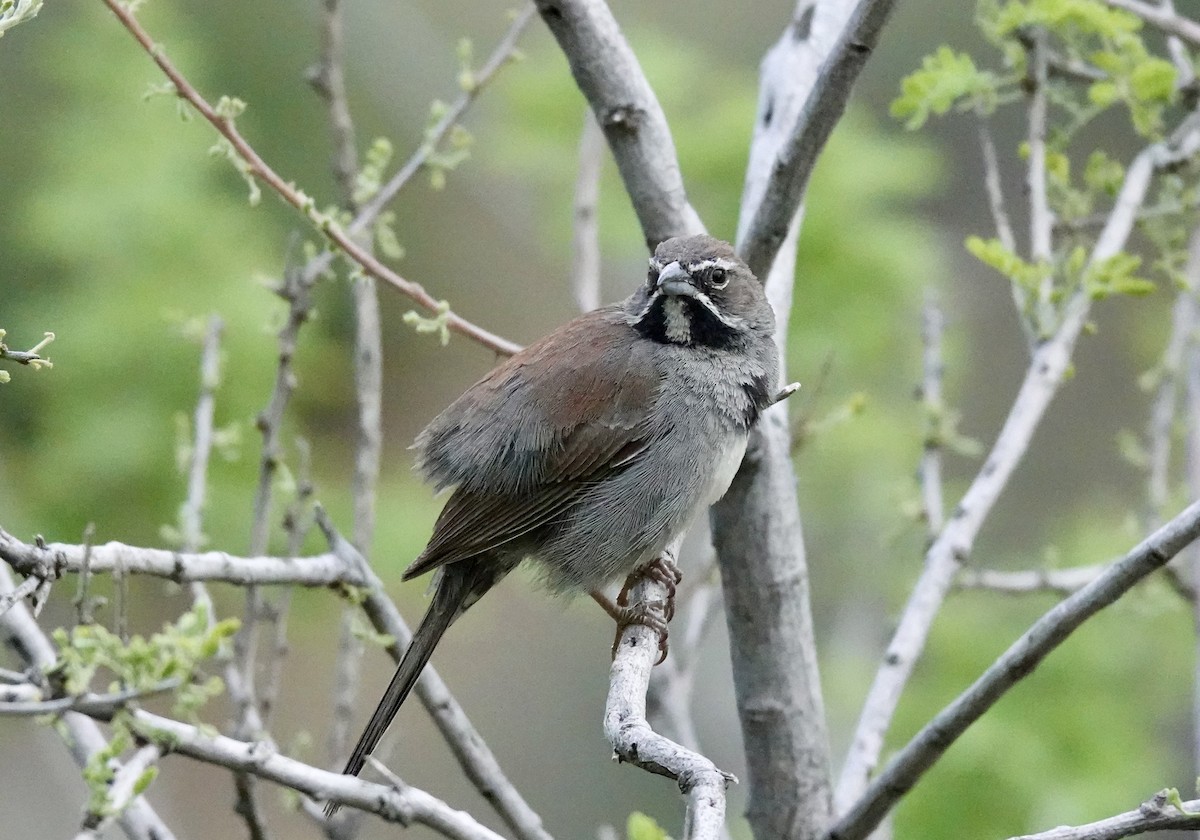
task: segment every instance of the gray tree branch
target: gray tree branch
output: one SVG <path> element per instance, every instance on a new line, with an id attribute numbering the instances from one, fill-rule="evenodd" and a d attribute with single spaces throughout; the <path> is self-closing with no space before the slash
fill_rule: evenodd
<path id="1" fill-rule="evenodd" d="M 587 99 L 610 146 L 650 250 L 662 241 L 675 236 L 705 231 L 700 218 L 687 199 L 673 140 L 662 109 L 608 6 L 601 0 L 536 0 L 537 9 L 566 56 L 577 85 Z"/>
<path id="2" fill-rule="evenodd" d="M 1195 502 L 1113 564 L 1103 574 L 1044 614 L 963 693 L 931 720 L 884 768 L 857 802 L 825 835 L 825 840 L 860 840 L 868 835 L 893 806 L 968 727 L 993 706 L 998 699 L 1028 674 L 1088 618 L 1116 601 L 1143 578 L 1166 565 L 1178 553 L 1200 535 L 1200 502 Z"/>

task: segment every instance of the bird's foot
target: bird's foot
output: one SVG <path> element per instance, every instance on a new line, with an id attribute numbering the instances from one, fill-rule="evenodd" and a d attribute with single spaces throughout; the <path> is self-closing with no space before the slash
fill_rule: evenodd
<path id="1" fill-rule="evenodd" d="M 617 598 L 616 603 L 619 607 L 627 607 L 629 603 L 629 593 L 639 580 L 646 578 L 656 581 L 666 588 L 667 596 L 664 609 L 666 622 L 672 621 L 675 611 L 675 598 L 677 586 L 682 580 L 682 572 L 669 552 L 665 551 L 646 565 L 634 571 L 627 579 Z"/>
<path id="2" fill-rule="evenodd" d="M 654 664 L 662 664 L 668 653 L 668 623 L 673 619 L 675 612 L 675 598 L 677 586 L 682 579 L 682 574 L 670 553 L 665 551 L 656 559 L 629 575 L 614 604 L 596 598 L 617 623 L 617 629 L 612 650 L 614 657 L 622 635 L 627 627 L 634 625 L 646 626 L 658 632 L 660 657 Z M 664 601 L 629 603 L 629 593 L 636 584 L 645 577 L 662 585 L 668 591 Z"/>
<path id="3" fill-rule="evenodd" d="M 668 638 L 668 620 L 665 616 L 664 602 L 639 602 L 633 605 L 616 607 L 614 617 L 617 625 L 612 648 L 612 655 L 615 659 L 624 632 L 628 627 L 636 625 L 646 626 L 657 633 L 659 656 L 653 665 L 659 665 L 665 660 L 669 651 Z"/>

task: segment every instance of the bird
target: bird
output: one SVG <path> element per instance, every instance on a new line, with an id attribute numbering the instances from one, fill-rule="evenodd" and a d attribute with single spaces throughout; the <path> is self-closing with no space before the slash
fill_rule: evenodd
<path id="1" fill-rule="evenodd" d="M 441 638 L 454 621 L 513 569 L 528 559 L 547 588 L 556 593 L 591 592 L 658 561 L 665 549 L 704 510 L 725 494 L 742 460 L 751 428 L 776 398 L 779 373 L 774 314 L 760 282 L 729 244 L 705 234 L 661 241 L 650 258 L 647 277 L 625 300 L 579 316 L 499 364 L 440 413 L 415 439 L 416 467 L 438 492 L 453 488 L 426 547 L 402 575 L 405 581 L 436 570 L 429 605 L 384 694 L 345 765 L 344 774 L 357 775 L 413 687 Z"/>

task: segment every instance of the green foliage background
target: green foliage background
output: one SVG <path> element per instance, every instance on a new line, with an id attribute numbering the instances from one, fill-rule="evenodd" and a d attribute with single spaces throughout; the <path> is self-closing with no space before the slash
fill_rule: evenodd
<path id="1" fill-rule="evenodd" d="M 0 322 L 17 348 L 55 330 L 52 371 L 17 370 L 0 392 L 0 527 L 72 543 L 94 521 L 99 539 L 159 545 L 183 497 L 176 417 L 190 415 L 197 389 L 196 323 L 214 311 L 227 321 L 217 422 L 241 435 L 213 462 L 206 524 L 210 545 L 238 553 L 247 547 L 257 450 L 253 418 L 269 394 L 281 308 L 266 287 L 311 234 L 273 197 L 250 209 L 244 184 L 227 164 L 206 156 L 213 132 L 164 97 L 141 97 L 158 74 L 100 4 L 54 4 L 0 42 Z M 813 180 L 803 232 L 789 365 L 804 388 L 791 407 L 806 434 L 797 455 L 835 755 L 840 755 L 888 632 L 920 564 L 924 532 L 913 516 L 923 417 L 911 395 L 920 375 L 919 312 L 924 288 L 938 287 L 949 311 L 947 397 L 964 411 L 963 432 L 990 444 L 1023 368 L 1021 340 L 1004 283 L 961 252 L 965 234 L 989 235 L 969 125 L 907 135 L 885 113 L 902 77 L 955 30 L 970 50 L 969 16 L 927 1 L 901 9 Z M 896 813 L 898 838 L 999 837 L 1126 810 L 1168 784 L 1191 790 L 1189 713 L 1194 636 L 1186 609 L 1158 585 L 1149 585 L 1093 622 L 957 744 Z M 523 62 L 507 70 L 466 121 L 476 140 L 472 157 L 439 192 L 420 178 L 398 203 L 397 229 L 408 254 L 398 267 L 467 316 L 522 342 L 569 318 L 570 201 L 583 104 L 554 45 L 535 21 Z M 591 836 L 600 821 L 623 826 L 630 811 L 645 811 L 669 830 L 679 820 L 672 786 L 610 765 L 596 724 L 606 678 L 608 626 L 585 605 L 561 606 L 517 581 L 477 607 L 441 650 L 438 665 L 557 837 Z M 1100 562 L 1136 542 L 1142 479 L 1116 454 L 1117 429 L 1142 425 L 1148 409 L 1133 380 L 1160 352 L 1169 294 L 1112 302 L 1096 312 L 1101 334 L 1080 344 L 1077 370 L 975 553 L 981 565 L 1020 568 Z M 210 98 L 235 94 L 250 103 L 238 125 L 274 167 L 324 204 L 334 200 L 324 111 L 301 79 L 316 53 L 315 10 L 286 3 L 184 5 L 152 2 L 142 16 L 173 59 Z M 776 1 L 729 34 L 722 5 L 704 2 L 681 24 L 667 10 L 615 4 L 671 120 L 692 199 L 714 232 L 732 236 L 754 107 L 756 62 L 791 8 Z M 505 24 L 503 5 L 365 3 L 349 11 L 350 74 L 361 149 L 377 134 L 391 137 L 400 160 L 420 139 L 431 99 L 455 95 L 455 41 L 467 34 L 483 56 Z M 490 355 L 456 338 L 447 349 L 401 325 L 407 303 L 385 289 L 387 449 L 373 562 L 392 581 L 422 546 L 439 503 L 411 476 L 407 442 L 428 419 L 491 364 Z M 347 528 L 352 399 L 348 289 L 342 278 L 319 289 L 317 319 L 304 330 L 297 398 L 287 432 L 312 441 L 317 496 Z M 1052 601 L 967 594 L 952 597 L 905 700 L 891 744 L 898 745 L 973 678 Z M 0 809 L 28 831 L 70 832 L 83 791 L 51 733 L 1 721 Z M 328 592 L 297 597 L 279 741 L 322 761 L 338 603 Z M 225 775 L 172 759 L 150 793 L 185 837 L 213 826 L 236 832 Z M 392 762 L 405 778 L 481 813 L 418 709 L 405 711 Z M 604 298 L 616 300 L 641 273 L 641 239 L 611 164 L 603 182 Z M 722 641 L 714 639 L 696 707 L 713 760 L 737 773 L 741 767 Z M 133 623 L 147 635 L 186 604 L 174 588 L 140 583 Z M 952 503 L 978 464 L 950 456 L 948 496 Z M 362 707 L 388 676 L 383 656 L 370 651 Z M 62 794 L 61 815 L 33 807 L 48 778 Z M 418 615 L 424 583 L 394 589 L 408 615 Z M 11 758 L 33 749 L 45 760 L 46 776 Z M 46 615 L 71 620 L 66 585 Z M 200 803 L 181 794 L 200 782 L 220 792 Z M 948 29 L 929 33 L 919 21 L 935 7 Z M 240 614 L 237 592 L 221 591 L 224 614 Z M 1000 150 L 1013 162 L 1015 139 Z"/>

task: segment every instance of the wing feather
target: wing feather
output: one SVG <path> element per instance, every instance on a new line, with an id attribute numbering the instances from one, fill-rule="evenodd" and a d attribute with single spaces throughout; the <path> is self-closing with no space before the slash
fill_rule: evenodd
<path id="1" fill-rule="evenodd" d="M 404 575 L 406 579 L 448 563 L 458 562 L 502 547 L 564 519 L 595 482 L 636 462 L 653 444 L 652 418 L 662 379 L 644 354 L 643 340 L 627 324 L 620 308 L 606 308 L 581 317 L 501 364 L 466 392 L 431 423 L 417 439 L 418 466 L 438 487 L 456 487 L 437 521 L 430 543 Z"/>

